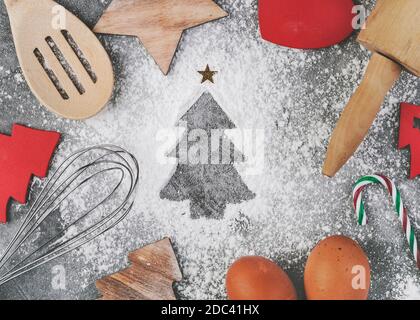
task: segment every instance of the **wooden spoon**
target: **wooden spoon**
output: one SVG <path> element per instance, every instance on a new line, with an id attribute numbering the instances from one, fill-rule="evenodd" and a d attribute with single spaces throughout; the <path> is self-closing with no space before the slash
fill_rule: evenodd
<path id="1" fill-rule="evenodd" d="M 73 119 L 85 119 L 97 114 L 105 105 L 111 97 L 114 81 L 112 66 L 108 55 L 99 41 L 89 28 L 71 13 L 51 0 L 4 0 L 8 12 L 18 58 L 25 77 L 32 91 L 41 103 L 50 110 L 63 117 Z"/>

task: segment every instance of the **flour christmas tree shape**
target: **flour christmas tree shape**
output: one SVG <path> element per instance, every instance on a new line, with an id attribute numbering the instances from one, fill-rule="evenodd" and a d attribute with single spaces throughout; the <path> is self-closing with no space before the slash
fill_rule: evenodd
<path id="1" fill-rule="evenodd" d="M 173 58 L 184 30 L 227 16 L 227 13 L 211 0 L 139 0 L 135 1 L 131 0 L 113 0 L 97 24 L 94 28 L 94 32 L 101 33 L 119 35 L 129 35 L 138 37 L 147 50 L 152 56 L 164 74 L 168 73 Z"/>
<path id="2" fill-rule="evenodd" d="M 414 179 L 416 176 L 420 175 L 420 129 L 418 128 L 418 124 L 416 124 L 416 119 L 420 119 L 420 106 L 417 106 L 406 103 L 402 103 L 401 106 L 400 122 L 399 143 L 399 149 L 402 149 L 408 147 L 410 148 L 411 157 L 410 166 L 410 179 Z"/>
<path id="3" fill-rule="evenodd" d="M 246 161 L 244 155 L 236 149 L 231 141 L 223 134 L 224 130 L 236 128 L 234 124 L 209 93 L 204 93 L 197 101 L 180 119 L 180 124 L 185 123 L 187 131 L 175 149 L 168 156 L 179 158 L 179 162 L 175 172 L 167 184 L 160 192 L 160 198 L 175 201 L 190 201 L 190 210 L 192 218 L 204 217 L 218 219 L 222 219 L 227 204 L 237 204 L 255 198 L 255 194 L 250 191 L 235 168 L 233 163 Z"/>
<path id="4" fill-rule="evenodd" d="M 130 267 L 119 272 L 105 277 L 97 281 L 96 285 L 101 294 L 101 300 L 175 300 L 176 298 L 172 288 L 173 282 L 182 280 L 182 275 L 169 238 L 166 238 L 162 240 L 139 249 L 129 254 Z"/>
<path id="5" fill-rule="evenodd" d="M 0 135 L 0 223 L 7 223 L 7 206 L 10 199 L 12 198 L 20 203 L 25 204 L 27 197 L 27 192 L 32 175 L 40 177 L 45 177 L 47 173 L 50 160 L 57 145 L 60 138 L 60 133 L 33 129 L 18 125 L 13 125 L 12 136 Z"/>

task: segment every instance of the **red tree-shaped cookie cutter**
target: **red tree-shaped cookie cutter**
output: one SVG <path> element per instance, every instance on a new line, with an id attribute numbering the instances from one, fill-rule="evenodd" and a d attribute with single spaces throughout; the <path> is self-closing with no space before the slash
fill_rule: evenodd
<path id="1" fill-rule="evenodd" d="M 29 184 L 33 175 L 40 177 L 46 176 L 51 158 L 60 138 L 60 134 L 56 132 L 46 131 L 33 129 L 20 125 L 13 125 L 12 136 L 4 135 L 0 135 L 0 223 L 7 223 L 7 208 L 9 200 L 12 198 L 22 204 L 26 203 Z"/>

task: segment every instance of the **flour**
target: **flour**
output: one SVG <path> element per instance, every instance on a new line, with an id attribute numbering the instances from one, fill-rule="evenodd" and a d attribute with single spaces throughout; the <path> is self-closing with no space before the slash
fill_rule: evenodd
<path id="1" fill-rule="evenodd" d="M 403 294 L 401 297 L 402 299 L 411 300 L 420 300 L 420 290 L 418 285 L 418 281 L 414 278 L 408 278 L 406 285 L 403 288 Z"/>
<path id="2" fill-rule="evenodd" d="M 35 127 L 60 130 L 65 136 L 52 165 L 57 166 L 65 157 L 80 147 L 102 143 L 112 143 L 123 147 L 136 155 L 140 165 L 140 183 L 133 211 L 119 226 L 61 260 L 68 268 L 70 297 L 94 296 L 93 281 L 107 274 L 118 271 L 126 266 L 128 252 L 167 236 L 172 239 L 184 278 L 175 288 L 179 299 L 225 299 L 224 280 L 227 268 L 237 258 L 244 255 L 261 255 L 273 260 L 288 272 L 303 298 L 303 272 L 308 254 L 318 241 L 329 235 L 344 234 L 358 241 L 370 259 L 372 270 L 371 299 L 402 299 L 419 297 L 420 281 L 416 267 L 410 256 L 389 199 L 381 188 L 368 189 L 366 200 L 370 223 L 367 227 L 358 227 L 351 205 L 351 185 L 362 175 L 380 171 L 395 180 L 401 190 L 416 229 L 420 231 L 420 179 L 408 180 L 409 152 L 397 150 L 399 102 L 405 101 L 420 104 L 419 80 L 405 73 L 387 98 L 369 135 L 352 159 L 333 180 L 320 175 L 328 140 L 340 113 L 361 79 L 369 58 L 369 52 L 356 43 L 355 36 L 336 46 L 315 51 L 292 50 L 269 43 L 260 38 L 257 20 L 257 0 L 235 1 L 217 1 L 231 16 L 190 30 L 184 33 L 168 77 L 163 76 L 156 64 L 136 38 L 128 37 L 100 36 L 114 63 L 116 82 L 114 96 L 103 112 L 85 122 L 75 122 L 56 118 L 37 104 L 23 83 L 13 81 L 21 75 L 16 63 L 0 57 L 1 83 L 12 82 L 5 87 L 0 86 L 0 112 L 8 115 L 8 121 L 0 120 L 4 133 L 12 121 L 31 124 Z M 249 189 L 257 195 L 256 199 L 237 205 L 228 205 L 223 220 L 190 219 L 189 202 L 173 202 L 160 199 L 159 192 L 172 175 L 176 165 L 158 163 L 156 153 L 161 146 L 156 138 L 158 130 L 175 127 L 178 119 L 202 91 L 209 91 L 238 128 L 264 131 L 264 169 L 260 175 L 247 175 L 242 165 L 235 166 Z M 96 7 L 98 18 L 101 10 L 109 1 L 68 1 L 61 3 L 82 13 L 83 6 Z M 201 76 L 196 72 L 208 65 L 217 72 L 214 84 L 200 84 Z M 372 9 L 374 0 L 362 2 Z"/>

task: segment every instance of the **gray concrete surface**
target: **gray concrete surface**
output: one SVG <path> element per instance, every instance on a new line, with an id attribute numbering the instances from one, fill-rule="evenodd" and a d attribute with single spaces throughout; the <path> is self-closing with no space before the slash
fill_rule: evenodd
<path id="1" fill-rule="evenodd" d="M 329 136 L 343 107 L 360 80 L 370 54 L 357 44 L 354 36 L 337 46 L 316 51 L 303 51 L 284 48 L 263 41 L 259 36 L 256 0 L 218 0 L 219 4 L 230 13 L 229 17 L 188 31 L 184 34 L 168 77 L 163 75 L 137 39 L 128 37 L 98 36 L 113 60 L 116 82 L 113 98 L 102 113 L 90 120 L 79 122 L 61 119 L 45 110 L 32 95 L 22 76 L 15 52 L 4 3 L 0 3 L 0 132 L 9 134 L 12 123 L 19 123 L 42 129 L 57 130 L 64 135 L 51 167 L 56 167 L 64 158 L 79 147 L 102 143 L 111 143 L 123 146 L 135 154 L 140 163 L 141 179 L 135 206 L 129 217 L 117 227 L 88 245 L 19 278 L 0 288 L 0 299 L 93 299 L 97 297 L 94 280 L 127 266 L 127 252 L 167 236 L 171 237 L 185 279 L 174 286 L 179 299 L 225 299 L 224 278 L 228 267 L 236 257 L 252 254 L 263 255 L 275 261 L 289 273 L 303 299 L 303 270 L 307 256 L 317 242 L 328 235 L 345 234 L 358 241 L 369 257 L 372 268 L 371 299 L 391 299 L 420 298 L 420 281 L 418 271 L 410 256 L 387 195 L 379 188 L 369 188 L 367 201 L 371 224 L 366 227 L 358 227 L 352 211 L 350 197 L 352 184 L 360 175 L 381 172 L 393 178 L 400 187 L 416 230 L 420 230 L 420 179 L 408 180 L 409 152 L 397 150 L 399 115 L 399 103 L 403 101 L 420 104 L 419 80 L 406 72 L 388 97 L 368 137 L 354 157 L 334 179 L 323 178 L 320 171 Z M 256 198 L 239 204 L 228 205 L 223 219 L 190 219 L 189 202 L 177 202 L 161 199 L 159 194 L 174 172 L 177 164 L 164 162 L 160 156 L 163 142 L 159 137 L 163 131 L 175 128 L 177 121 L 204 91 L 209 91 L 239 129 L 263 130 L 264 134 L 264 147 L 257 152 L 264 156 L 262 170 L 256 174 L 247 174 L 247 167 L 237 167 L 239 173 Z M 91 26 L 95 23 L 110 0 L 63 0 L 59 2 Z M 4 249 L 24 216 L 28 206 L 12 204 L 9 224 L 0 226 L 0 252 Z M 201 77 L 196 70 L 203 70 L 207 63 L 218 72 L 214 84 L 200 84 Z M 53 288 L 54 268 L 57 264 L 65 269 L 65 289 Z M 29 201 L 34 201 L 42 182 L 35 178 Z M 66 216 L 59 216 L 45 228 L 50 231 Z M 369 8 L 373 8 L 374 0 L 361 1 Z M 229 186 L 221 185 L 220 191 Z"/>

